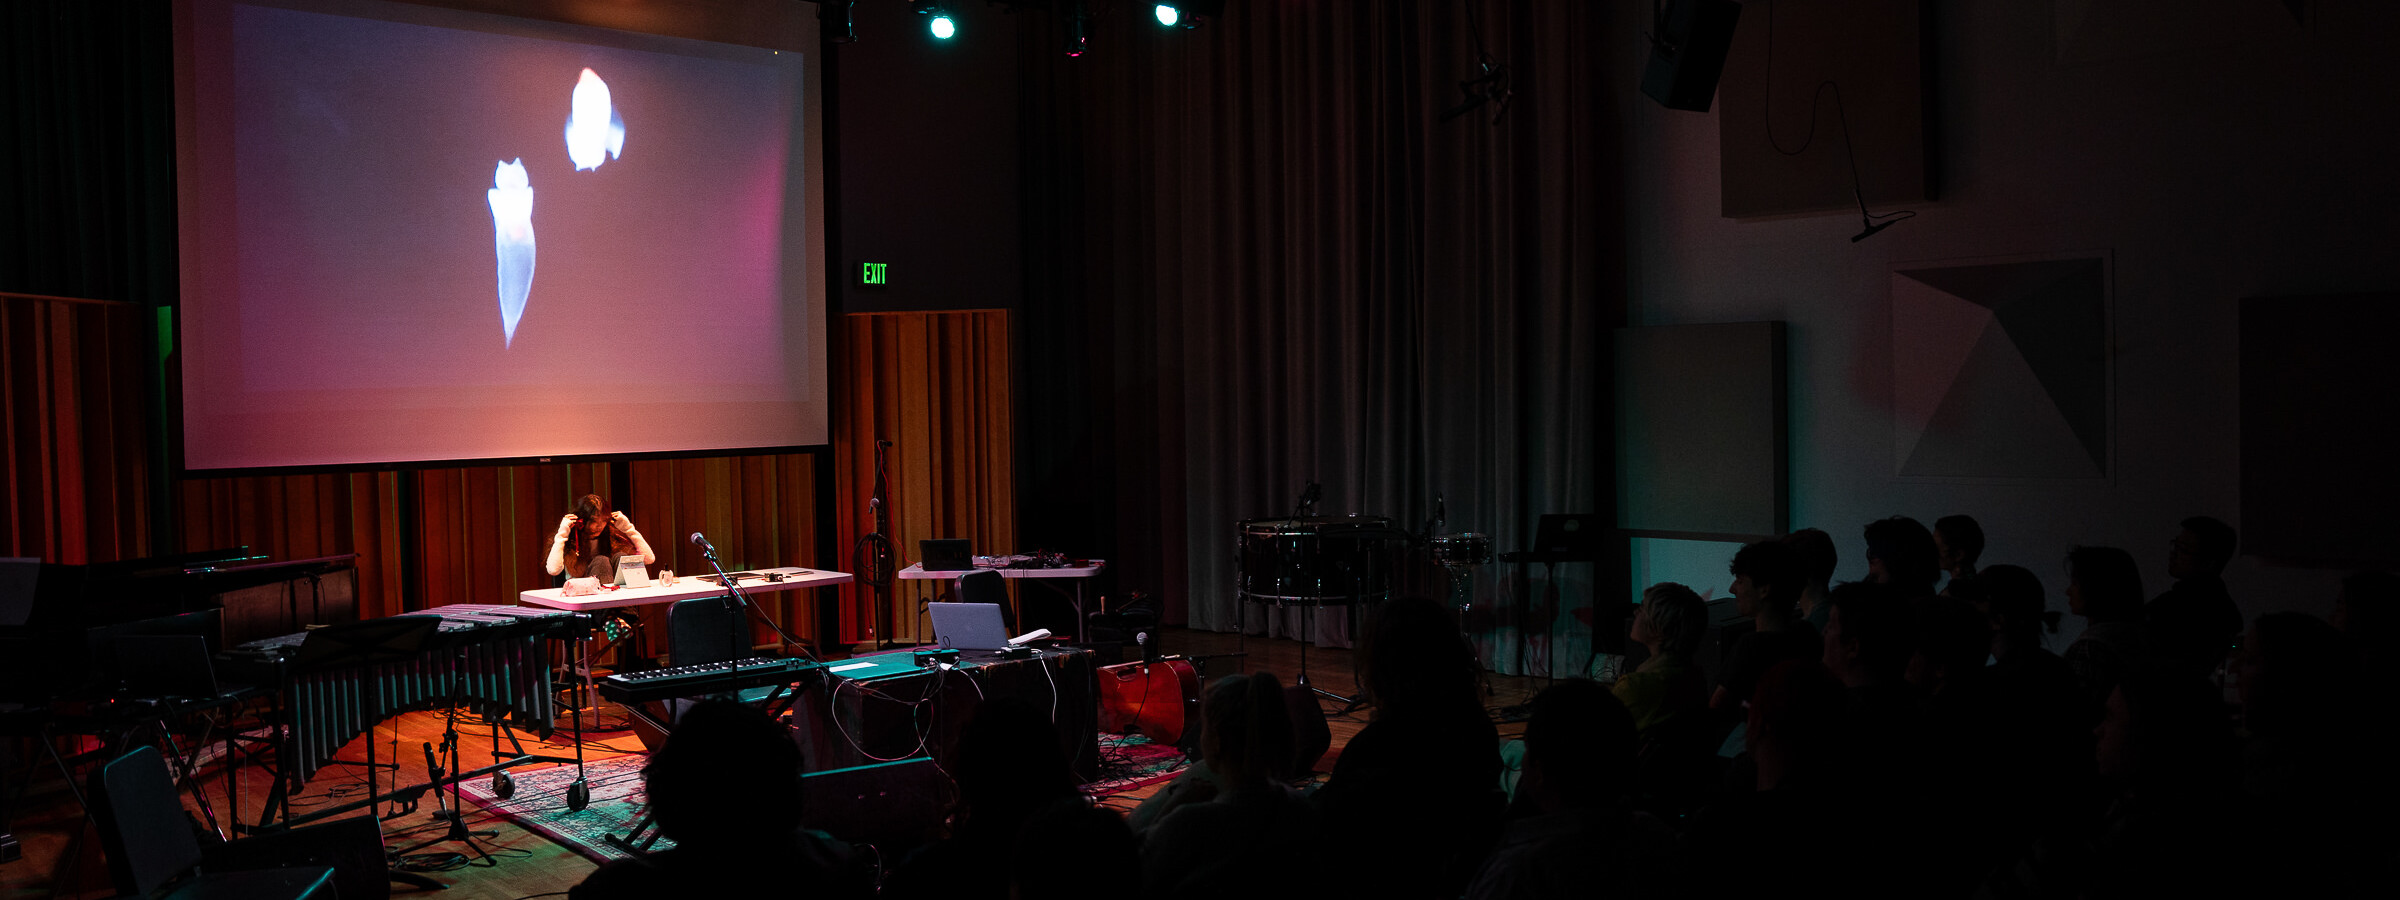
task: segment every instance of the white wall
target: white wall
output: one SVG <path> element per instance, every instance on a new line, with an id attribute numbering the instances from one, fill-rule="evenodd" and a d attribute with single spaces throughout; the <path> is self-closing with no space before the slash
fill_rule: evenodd
<path id="1" fill-rule="evenodd" d="M 1974 514 L 1991 538 L 1984 562 L 2023 564 L 2045 579 L 2054 609 L 2063 609 L 2063 556 L 2072 544 L 2121 545 L 2142 561 L 2148 590 L 2166 588 L 2165 549 L 2181 517 L 2205 512 L 2240 526 L 2236 306 L 2241 297 L 2400 289 L 2400 4 L 2358 0 L 2318 0 L 2306 27 L 2246 29 L 2226 44 L 2222 19 L 2177 22 L 2174 14 L 2144 15 L 2146 30 L 2110 60 L 2058 62 L 2052 2 L 1931 2 L 1930 79 L 1939 199 L 1914 206 L 1918 215 L 1856 245 L 1857 213 L 1767 221 L 1719 218 L 1717 116 L 1661 109 L 1636 92 L 1649 4 L 1624 4 L 1623 118 L 1628 137 L 1629 325 L 1654 325 L 1777 319 L 1788 321 L 1792 525 L 1824 527 L 1841 543 L 1841 580 L 1864 576 L 1863 524 L 1886 515 Z M 1893 477 L 1888 273 L 1893 263 L 2102 250 L 2113 259 L 2114 477 L 2102 484 L 1940 482 Z M 2326 613 L 2339 571 L 2294 570 L 2242 558 L 2227 575 L 2245 615 L 2291 608 Z M 2161 7 L 2161 3 L 2055 0 L 2074 7 Z M 2082 626 L 2069 616 L 2062 642 Z"/>

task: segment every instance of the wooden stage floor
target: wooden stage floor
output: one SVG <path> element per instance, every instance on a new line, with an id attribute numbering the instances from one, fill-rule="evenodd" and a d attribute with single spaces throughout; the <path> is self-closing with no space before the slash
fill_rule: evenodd
<path id="1" fill-rule="evenodd" d="M 0 900 L 43 897 L 113 897 L 98 841 L 54 765 L 30 742 L 19 742 L 8 755 L 4 789 L 8 792 L 7 820 L 22 845 L 23 859 L 0 865 Z M 465 805 L 468 827 L 499 832 L 482 843 L 498 865 L 425 872 L 449 889 L 425 895 L 458 900 L 508 900 L 539 896 L 560 896 L 592 871 L 596 864 L 563 845 L 476 806 L 471 799 Z M 1212 677 L 1240 671 L 1272 671 L 1289 684 L 1301 671 L 1300 645 L 1297 641 L 1167 629 L 1164 646 L 1178 654 L 1203 658 L 1203 673 Z M 400 777 L 411 784 L 424 780 L 423 743 L 439 740 L 445 724 L 441 710 L 401 714 L 353 741 L 339 753 L 339 759 L 364 760 L 370 738 L 379 760 L 401 759 Z M 296 813 L 364 796 L 368 779 L 357 766 L 333 766 L 319 773 L 295 802 Z M 1351 651 L 1311 647 L 1306 654 L 1310 681 L 1318 687 L 1342 694 L 1354 694 Z M 614 731 L 593 730 L 584 737 L 587 761 L 643 752 L 637 737 L 622 727 L 624 712 L 608 705 L 600 716 Z M 429 797 L 416 813 L 384 821 L 386 847 L 401 848 L 437 835 L 444 824 L 429 817 Z M 1325 701 L 1333 750 L 1319 768 L 1324 770 L 1365 723 L 1372 711 L 1340 712 L 1340 703 Z M 1487 675 L 1490 705 L 1496 708 L 1522 702 L 1542 685 L 1538 678 Z M 262 767 L 238 769 L 243 820 L 257 820 L 271 778 Z M 223 763 L 210 760 L 201 771 L 206 790 L 221 819 L 227 813 Z M 466 762 L 472 766 L 489 746 L 488 731 L 460 724 Z M 573 735 L 563 728 L 546 744 L 525 736 L 526 747 L 534 753 L 573 755 Z M 1153 786 L 1110 797 L 1105 805 L 1124 811 L 1158 788 Z M 1503 738 L 1517 736 L 1522 725 L 1501 724 Z M 423 852 L 437 855 L 459 848 L 445 842 Z M 396 884 L 396 894 L 420 893 Z"/>

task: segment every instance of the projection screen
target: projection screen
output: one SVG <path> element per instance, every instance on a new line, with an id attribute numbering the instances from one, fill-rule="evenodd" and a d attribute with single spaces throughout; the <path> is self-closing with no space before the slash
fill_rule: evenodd
<path id="1" fill-rule="evenodd" d="M 193 471 L 355 466 L 802 447 L 826 443 L 825 301 L 814 22 L 792 47 L 765 48 L 415 4 L 337 0 L 183 0 L 177 12 L 178 183 L 182 285 L 177 327 L 182 469 Z"/>

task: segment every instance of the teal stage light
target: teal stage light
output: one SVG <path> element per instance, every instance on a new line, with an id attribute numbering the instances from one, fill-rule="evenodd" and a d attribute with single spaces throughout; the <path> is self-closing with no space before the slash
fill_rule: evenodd
<path id="1" fill-rule="evenodd" d="M 1226 5 L 1225 0 L 1179 0 L 1172 3 L 1157 3 L 1154 8 L 1154 13 L 1161 26 L 1188 29 L 1199 28 L 1208 21 L 1221 15 Z"/>

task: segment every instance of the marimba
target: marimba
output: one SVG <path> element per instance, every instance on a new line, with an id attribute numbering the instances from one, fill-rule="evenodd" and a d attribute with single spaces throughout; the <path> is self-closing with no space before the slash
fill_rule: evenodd
<path id="1" fill-rule="evenodd" d="M 282 672 L 286 718 L 291 730 L 283 774 L 295 786 L 331 761 L 338 749 L 383 720 L 402 712 L 456 702 L 489 724 L 507 723 L 545 737 L 554 730 L 557 709 L 550 685 L 549 640 L 578 638 L 587 618 L 570 612 L 533 607 L 461 604 L 253 641 L 233 648 L 227 655 L 235 662 L 275 664 Z M 370 642 L 374 635 L 409 633 L 409 622 L 428 616 L 439 621 L 430 637 L 416 629 L 412 640 L 379 647 Z"/>

